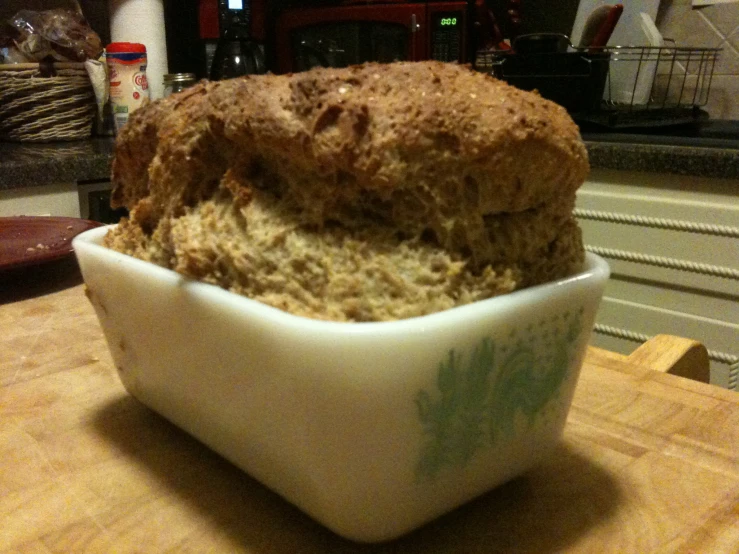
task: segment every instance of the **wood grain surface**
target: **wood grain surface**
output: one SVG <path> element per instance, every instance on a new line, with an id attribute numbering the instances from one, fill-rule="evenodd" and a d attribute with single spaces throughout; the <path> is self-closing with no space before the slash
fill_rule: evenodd
<path id="1" fill-rule="evenodd" d="M 30 296 L 21 282 L 1 283 L 0 306 L 0 552 L 59 553 L 96 552 L 400 553 L 551 552 L 656 552 L 737 553 L 739 533 L 739 394 L 620 360 L 594 348 L 587 357 L 561 446 L 546 463 L 401 539 L 380 545 L 360 545 L 338 538 L 260 484 L 127 395 L 117 379 L 102 333 L 81 284 L 65 287 L 50 285 L 50 293 L 37 288 Z"/>

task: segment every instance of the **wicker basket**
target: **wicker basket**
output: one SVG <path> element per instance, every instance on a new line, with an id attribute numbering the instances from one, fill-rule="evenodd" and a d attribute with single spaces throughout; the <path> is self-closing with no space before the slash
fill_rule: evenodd
<path id="1" fill-rule="evenodd" d="M 0 139 L 19 142 L 45 142 L 83 139 L 90 137 L 96 112 L 95 93 L 83 63 L 54 63 L 52 76 L 43 76 L 39 63 L 20 64 L 0 65 Z"/>

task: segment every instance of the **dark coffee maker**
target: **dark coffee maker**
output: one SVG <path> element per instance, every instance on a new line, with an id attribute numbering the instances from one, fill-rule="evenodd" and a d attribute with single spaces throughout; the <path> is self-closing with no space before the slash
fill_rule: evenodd
<path id="1" fill-rule="evenodd" d="M 249 0 L 219 0 L 219 18 L 220 36 L 213 59 L 209 76 L 211 80 L 218 80 L 252 74 L 261 74 L 266 72 L 266 65 L 262 48 L 253 40 L 250 32 L 251 26 L 251 6 Z"/>

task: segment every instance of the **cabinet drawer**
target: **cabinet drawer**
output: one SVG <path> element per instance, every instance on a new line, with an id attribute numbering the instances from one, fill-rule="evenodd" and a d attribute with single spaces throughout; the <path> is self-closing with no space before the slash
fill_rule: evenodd
<path id="1" fill-rule="evenodd" d="M 664 333 L 689 337 L 703 342 L 713 355 L 711 381 L 724 387 L 735 381 L 729 377 L 729 363 L 739 355 L 739 182 L 632 172 L 595 171 L 578 193 L 576 212 L 587 248 L 605 256 L 613 270 L 598 317 L 594 344 L 625 353 L 632 351 L 638 344 L 633 340 Z"/>

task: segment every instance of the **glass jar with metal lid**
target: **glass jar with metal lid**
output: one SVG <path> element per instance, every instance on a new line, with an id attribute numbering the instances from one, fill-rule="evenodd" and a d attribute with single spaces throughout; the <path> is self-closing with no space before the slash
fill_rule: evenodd
<path id="1" fill-rule="evenodd" d="M 166 97 L 171 94 L 179 92 L 195 84 L 198 81 L 194 73 L 174 73 L 172 74 L 165 74 L 163 77 L 163 85 L 164 89 L 163 96 Z"/>

